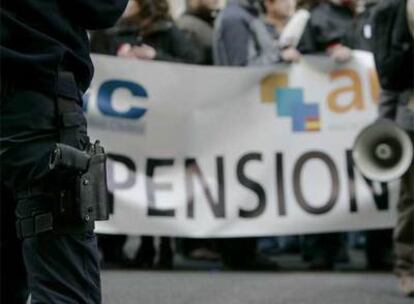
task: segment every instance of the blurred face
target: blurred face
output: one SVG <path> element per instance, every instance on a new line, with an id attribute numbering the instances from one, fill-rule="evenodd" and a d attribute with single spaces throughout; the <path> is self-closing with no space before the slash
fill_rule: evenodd
<path id="1" fill-rule="evenodd" d="M 140 9 L 138 2 L 135 0 L 129 0 L 126 8 L 122 16 L 122 18 L 129 18 L 139 13 Z"/>
<path id="2" fill-rule="evenodd" d="M 281 18 L 285 19 L 291 17 L 294 12 L 295 6 L 295 0 L 265 0 L 265 4 L 266 10 L 268 15 L 273 17 L 276 18 Z"/>

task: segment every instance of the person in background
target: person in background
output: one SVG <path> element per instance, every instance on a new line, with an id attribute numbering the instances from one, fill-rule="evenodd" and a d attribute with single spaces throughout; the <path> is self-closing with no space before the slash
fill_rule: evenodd
<path id="1" fill-rule="evenodd" d="M 168 1 L 164 0 L 130 0 L 128 11 L 117 26 L 110 30 L 101 32 L 97 32 L 93 34 L 91 47 L 99 53 L 106 53 L 128 58 L 188 63 L 199 63 L 202 58 L 199 50 L 185 35 L 175 24 L 170 14 Z"/>
<path id="2" fill-rule="evenodd" d="M 403 177 L 402 182 L 402 186 L 398 208 L 398 222 L 394 233 L 395 251 L 397 258 L 395 271 L 399 278 L 399 286 L 402 293 L 410 297 L 414 297 L 414 160 L 409 170 Z M 408 110 L 406 115 L 411 117 L 411 125 L 406 125 L 406 123 L 400 123 L 409 133 L 414 146 L 414 72 L 411 75 L 411 84 L 402 95 L 402 101 L 408 100 Z M 408 25 L 411 36 L 411 68 L 413 72 L 414 42 L 414 0 L 407 0 L 406 8 Z"/>
<path id="3" fill-rule="evenodd" d="M 296 62 L 300 60 L 301 55 L 298 51 L 295 46 L 288 43 L 282 45 L 280 42 L 280 37 L 285 28 L 293 14 L 295 9 L 295 0 L 264 0 L 263 3 L 265 15 L 266 26 L 268 30 L 271 34 L 277 47 L 279 48 L 281 53 L 281 57 L 283 61 L 292 62 Z"/>
<path id="4" fill-rule="evenodd" d="M 366 241 L 365 242 L 365 252 L 368 270 L 391 270 L 393 262 L 392 253 L 392 229 L 383 229 L 379 230 L 375 230 L 367 231 L 364 233 Z M 376 6 L 379 2 L 379 0 L 363 0 L 359 2 L 358 14 L 355 19 L 353 29 L 350 34 L 350 44 L 354 50 L 362 50 L 372 52 L 373 50 L 373 27 L 372 23 Z"/>
<path id="5" fill-rule="evenodd" d="M 215 27 L 213 47 L 214 63 L 220 66 L 248 66 L 273 64 L 281 60 L 280 53 L 267 29 L 265 24 L 261 18 L 262 6 L 261 0 L 229 0 L 227 5 L 219 15 Z"/>
<path id="6" fill-rule="evenodd" d="M 319 3 L 319 0 L 298 0 L 296 3 L 296 9 L 294 13 L 289 20 L 289 21 L 285 26 L 279 38 L 279 43 L 282 48 L 289 46 L 295 48 L 298 46 L 310 17 L 310 13 L 309 10 Z"/>
<path id="7" fill-rule="evenodd" d="M 264 16 L 263 17 L 265 21 L 266 27 L 272 37 L 274 45 L 280 50 L 281 59 L 286 62 L 299 62 L 301 55 L 294 46 L 289 43 L 281 44 L 280 37 L 290 20 L 295 11 L 295 0 L 264 0 L 263 3 Z M 259 240 L 259 252 L 264 255 L 271 255 L 285 253 L 295 253 L 299 252 L 300 245 L 298 236 L 281 236 L 283 237 L 263 238 Z"/>
<path id="8" fill-rule="evenodd" d="M 356 0 L 334 0 L 324 1 L 320 0 L 318 4 L 312 3 L 312 7 L 310 10 L 310 17 L 297 49 L 303 54 L 325 53 L 339 63 L 345 63 L 351 59 L 352 53 L 349 47 L 350 42 L 348 36 L 354 21 L 356 5 Z"/>
<path id="9" fill-rule="evenodd" d="M 379 0 L 360 0 L 358 4 L 357 14 L 354 23 L 352 30 L 349 36 L 349 42 L 352 48 L 352 49 L 359 50 L 372 51 L 372 37 L 373 35 L 372 20 L 375 7 L 378 4 Z"/>
<path id="10" fill-rule="evenodd" d="M 101 262 L 102 266 L 117 265 L 123 266 L 128 264 L 127 259 L 123 252 L 123 248 L 127 240 L 127 235 L 119 235 L 98 234 L 98 244 L 101 255 Z M 119 23 L 112 28 L 104 31 L 96 31 L 91 33 L 91 52 L 93 53 L 109 55 L 117 55 L 117 51 L 120 45 L 124 41 L 117 41 L 118 39 L 122 40 L 122 37 L 117 38 L 117 34 L 121 34 L 123 30 L 119 30 Z M 137 9 L 137 5 L 135 1 L 129 0 L 126 8 L 120 20 L 121 21 L 134 15 Z M 110 192 L 110 196 L 113 206 L 114 194 Z"/>
<path id="11" fill-rule="evenodd" d="M 287 24 L 289 20 L 293 14 L 295 9 L 295 0 L 264 0 L 264 9 L 266 25 L 269 31 L 272 35 L 275 41 L 278 41 L 281 33 Z"/>
<path id="12" fill-rule="evenodd" d="M 373 47 L 376 64 L 382 89 L 379 108 L 379 117 L 394 121 L 409 134 L 414 145 L 414 19 L 414 0 L 408 0 L 395 1 L 391 0 L 382 0 L 375 9 L 373 20 Z M 402 293 L 409 297 L 414 297 L 414 162 L 403 176 L 401 182 L 401 188 L 397 210 L 397 224 L 394 230 L 394 247 L 396 259 L 394 269 L 399 281 L 399 287 Z"/>
<path id="13" fill-rule="evenodd" d="M 182 16 L 176 21 L 178 27 L 186 33 L 194 43 L 202 48 L 203 58 L 200 64 L 209 65 L 213 65 L 213 43 L 214 23 L 219 11 L 219 0 L 187 0 L 186 6 L 186 10 Z"/>
<path id="14" fill-rule="evenodd" d="M 275 64 L 281 60 L 281 56 L 278 48 L 275 44 L 261 16 L 262 10 L 262 4 L 260 0 L 230 0 L 218 16 L 215 26 L 213 47 L 214 61 L 215 65 L 222 66 L 255 66 Z M 236 269 L 258 269 L 262 268 L 266 269 L 275 268 L 276 264 L 265 260 L 257 254 L 257 238 L 235 238 L 220 240 L 219 245 L 225 267 Z"/>
<path id="15" fill-rule="evenodd" d="M 209 66 L 213 65 L 213 45 L 214 23 L 219 12 L 220 4 L 220 0 L 186 0 L 186 10 L 176 21 L 178 27 L 187 34 L 187 36 L 194 44 L 200 48 L 202 55 L 202 59 L 200 64 Z M 179 247 L 184 255 L 185 256 L 191 259 L 198 260 L 217 260 L 221 258 L 217 252 L 217 245 L 215 239 L 178 239 Z"/>
<path id="16" fill-rule="evenodd" d="M 310 16 L 298 46 L 298 50 L 303 54 L 326 54 L 339 63 L 344 63 L 350 60 L 352 56 L 352 52 L 350 47 L 349 34 L 354 23 L 356 3 L 354 0 L 335 0 L 321 1 L 309 1 L 307 4 L 310 11 Z M 323 234 L 307 235 L 302 238 L 302 252 L 304 260 L 310 263 L 310 269 L 325 270 L 333 269 L 336 261 L 347 262 L 349 258 L 346 245 L 346 235 L 338 233 L 331 233 L 329 234 Z"/>
<path id="17" fill-rule="evenodd" d="M 122 19 L 117 26 L 109 30 L 101 32 L 97 32 L 92 35 L 91 47 L 94 52 L 104 54 L 108 54 L 131 59 L 152 60 L 187 63 L 200 63 L 202 59 L 202 55 L 200 51 L 174 23 L 170 14 L 168 0 L 130 0 L 127 10 Z M 154 243 L 154 238 L 150 236 L 143 236 L 134 263 L 137 266 L 143 268 L 153 268 L 156 254 Z M 162 269 L 169 269 L 173 267 L 173 252 L 171 244 L 171 238 L 167 237 L 161 237 L 157 266 Z"/>

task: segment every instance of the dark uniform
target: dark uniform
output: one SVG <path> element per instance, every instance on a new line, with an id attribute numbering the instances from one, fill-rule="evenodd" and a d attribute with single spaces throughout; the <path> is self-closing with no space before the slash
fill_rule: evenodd
<path id="1" fill-rule="evenodd" d="M 86 131 L 86 121 L 82 111 L 82 95 L 88 87 L 93 74 L 93 67 L 89 54 L 89 44 L 86 29 L 99 29 L 113 25 L 126 7 L 127 0 L 74 0 L 70 1 L 56 0 L 2 0 L 0 13 L 1 27 L 0 54 L 1 58 L 0 141 L 1 208 L 2 227 L 1 242 L 1 303 L 25 303 L 26 292 L 26 280 L 19 255 L 22 246 L 24 263 L 27 273 L 27 281 L 33 303 L 101 303 L 98 255 L 92 221 L 86 222 L 67 214 L 67 203 L 74 205 L 73 180 L 70 176 L 49 170 L 50 159 L 55 144 L 60 143 L 82 150 L 90 143 Z M 11 212 L 15 207 L 17 222 L 4 227 L 3 219 L 13 219 Z M 16 240 L 16 233 L 22 241 L 20 245 Z"/>
<path id="2" fill-rule="evenodd" d="M 91 38 L 91 49 L 93 53 L 112 55 L 116 55 L 120 47 L 126 43 L 139 46 L 143 44 L 153 47 L 157 53 L 154 60 L 160 61 L 175 62 L 193 64 L 201 63 L 202 57 L 201 51 L 198 46 L 191 41 L 171 20 L 156 20 L 144 30 L 140 29 L 133 25 L 125 24 L 121 24 L 109 30 L 96 32 Z"/>

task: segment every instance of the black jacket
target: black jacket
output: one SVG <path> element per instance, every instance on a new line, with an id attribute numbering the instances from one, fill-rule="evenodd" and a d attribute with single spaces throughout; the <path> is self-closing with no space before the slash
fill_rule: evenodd
<path id="1" fill-rule="evenodd" d="M 392 0 L 383 0 L 375 7 L 372 20 L 373 28 L 373 36 L 372 43 L 376 66 L 382 88 L 388 90 L 401 92 L 407 90 L 414 90 L 414 41 L 409 26 L 407 12 L 407 0 L 396 1 Z"/>
<path id="2" fill-rule="evenodd" d="M 154 48 L 158 52 L 155 60 L 188 63 L 199 63 L 202 59 L 202 54 L 200 49 L 192 43 L 180 29 L 178 29 L 174 23 L 169 21 L 159 21 L 144 32 L 135 27 L 131 26 L 120 25 L 110 30 L 97 32 L 92 36 L 91 47 L 92 52 L 103 54 L 116 55 L 117 51 L 122 44 L 126 43 L 139 45 L 140 44 L 146 44 Z"/>
<path id="3" fill-rule="evenodd" d="M 121 15 L 127 5 L 127 0 L 2 0 L 0 14 L 1 31 L 0 42 L 1 79 L 14 82 L 17 86 L 53 93 L 56 83 L 57 70 L 65 70 L 73 72 L 81 90 L 85 91 L 89 86 L 93 73 L 93 66 L 89 54 L 89 43 L 86 30 L 106 28 L 112 26 Z"/>
<path id="4" fill-rule="evenodd" d="M 350 38 L 350 45 L 352 49 L 359 50 L 372 51 L 373 49 L 372 43 L 373 29 L 373 17 L 374 13 L 375 5 L 371 4 L 366 6 L 364 12 L 358 15 L 355 20 L 353 25 L 352 30 L 349 36 Z"/>
<path id="5" fill-rule="evenodd" d="M 193 10 L 189 10 L 182 15 L 177 21 L 177 26 L 186 33 L 187 37 L 197 46 L 199 47 L 202 53 L 203 57 L 201 64 L 206 65 L 213 65 L 213 47 L 214 25 L 215 20 L 218 13 L 217 11 L 213 11 L 203 8 Z"/>
<path id="6" fill-rule="evenodd" d="M 299 51 L 305 54 L 314 53 L 325 52 L 330 45 L 339 43 L 351 47 L 349 39 L 350 31 L 351 31 L 354 19 L 353 13 L 351 9 L 333 4 L 329 2 L 325 2 L 320 4 L 311 10 L 311 15 L 302 37 L 298 46 Z"/>

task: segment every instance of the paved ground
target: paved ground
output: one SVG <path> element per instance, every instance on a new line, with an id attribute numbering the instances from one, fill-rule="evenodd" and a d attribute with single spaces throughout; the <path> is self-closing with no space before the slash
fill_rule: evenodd
<path id="1" fill-rule="evenodd" d="M 391 274 L 383 273 L 368 274 L 363 272 L 316 273 L 304 272 L 275 272 L 271 273 L 206 271 L 185 271 L 157 272 L 106 270 L 103 274 L 104 304 L 238 304 L 395 304 L 414 304 L 411 300 L 405 299 L 397 292 L 395 279 Z"/>
<path id="2" fill-rule="evenodd" d="M 104 304 L 414 304 L 414 300 L 410 300 L 401 296 L 396 286 L 397 282 L 391 272 L 369 273 L 365 271 L 365 263 L 364 252 L 360 250 L 350 250 L 350 262 L 337 264 L 335 272 L 309 272 L 307 264 L 303 262 L 299 255 L 278 255 L 271 258 L 279 264 L 279 270 L 271 272 L 235 272 L 223 271 L 223 267 L 220 262 L 202 262 L 185 259 L 179 255 L 175 257 L 174 265 L 176 270 L 163 272 L 155 271 L 121 270 L 115 268 L 103 271 Z"/>

